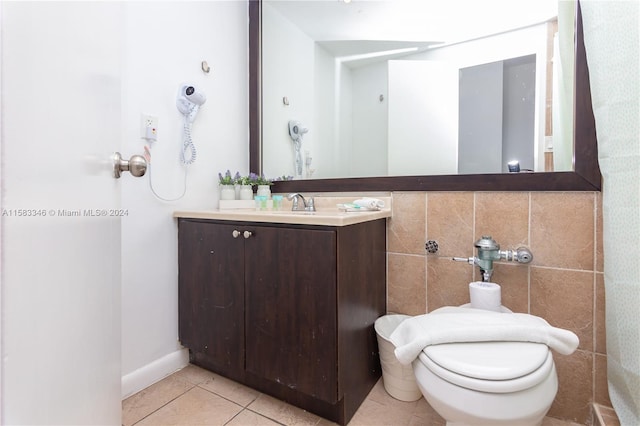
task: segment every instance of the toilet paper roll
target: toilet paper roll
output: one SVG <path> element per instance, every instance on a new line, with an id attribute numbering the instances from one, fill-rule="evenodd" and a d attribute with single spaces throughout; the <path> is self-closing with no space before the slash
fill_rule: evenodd
<path id="1" fill-rule="evenodd" d="M 501 312 L 501 286 L 495 283 L 485 282 L 471 282 L 469 285 L 471 308 L 488 310 L 492 311 Z"/>

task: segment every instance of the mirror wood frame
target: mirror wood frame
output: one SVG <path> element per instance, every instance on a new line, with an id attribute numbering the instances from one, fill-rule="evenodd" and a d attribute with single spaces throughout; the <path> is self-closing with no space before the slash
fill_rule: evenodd
<path id="1" fill-rule="evenodd" d="M 573 160 L 574 172 L 546 172 L 524 173 L 403 176 L 369 177 L 316 179 L 274 182 L 272 191 L 277 193 L 296 192 L 334 192 L 393 191 L 601 191 L 601 175 L 598 163 L 596 132 L 590 92 L 589 77 L 584 44 L 581 10 L 578 0 L 576 10 L 574 103 L 574 155 Z M 249 0 L 249 56 L 250 170 L 258 173 L 262 173 L 261 149 L 262 151 L 261 80 L 261 0 Z"/>

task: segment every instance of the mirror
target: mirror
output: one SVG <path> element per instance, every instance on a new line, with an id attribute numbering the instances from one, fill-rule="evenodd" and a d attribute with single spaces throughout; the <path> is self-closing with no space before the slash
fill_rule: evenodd
<path id="1" fill-rule="evenodd" d="M 300 191 L 367 191 L 422 190 L 600 190 L 600 175 L 597 166 L 597 160 L 595 134 L 588 82 L 588 73 L 582 40 L 581 21 L 578 8 L 576 26 L 574 95 L 573 157 L 569 162 L 573 164 L 573 171 L 553 172 L 519 173 L 459 174 L 422 175 L 417 172 L 409 176 L 390 176 L 343 178 L 307 179 L 292 181 L 278 182 L 274 188 L 277 192 Z M 251 126 L 250 155 L 250 170 L 264 171 L 261 163 L 266 156 L 261 143 L 262 137 L 267 126 L 264 126 L 261 104 L 262 91 L 269 91 L 261 79 L 261 38 L 261 21 L 262 11 L 261 2 L 250 1 L 249 5 L 250 19 L 250 122 Z"/>

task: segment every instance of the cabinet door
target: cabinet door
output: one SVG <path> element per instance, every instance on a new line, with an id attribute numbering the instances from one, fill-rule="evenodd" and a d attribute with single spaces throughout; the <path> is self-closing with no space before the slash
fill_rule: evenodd
<path id="1" fill-rule="evenodd" d="M 246 372 L 331 403 L 337 402 L 336 272 L 336 236 L 333 230 L 321 230 L 256 227 L 253 236 L 246 243 L 245 249 L 246 309 Z"/>
<path id="2" fill-rule="evenodd" d="M 194 356 L 207 367 L 232 378 L 240 378 L 244 374 L 244 238 L 234 238 L 232 234 L 236 226 L 185 220 L 179 220 L 179 336 L 183 345 L 189 348 Z"/>

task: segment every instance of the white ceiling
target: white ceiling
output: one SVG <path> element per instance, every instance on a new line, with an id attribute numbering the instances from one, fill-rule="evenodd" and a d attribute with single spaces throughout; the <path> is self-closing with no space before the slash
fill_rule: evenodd
<path id="1" fill-rule="evenodd" d="M 370 42 L 374 40 L 387 42 L 389 50 L 412 46 L 423 48 L 431 44 L 452 43 L 498 33 L 546 21 L 557 15 L 557 0 L 352 0 L 349 4 L 339 0 L 262 0 L 273 6 L 286 18 L 337 56 L 343 56 L 370 51 L 380 51 L 380 44 Z"/>

